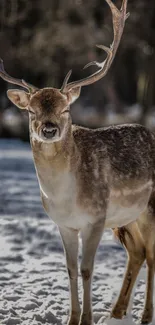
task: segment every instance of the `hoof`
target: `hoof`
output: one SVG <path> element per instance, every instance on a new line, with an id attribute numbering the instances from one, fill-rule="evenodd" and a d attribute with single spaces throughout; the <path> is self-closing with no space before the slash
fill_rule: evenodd
<path id="1" fill-rule="evenodd" d="M 148 308 L 150 309 L 145 309 L 145 310 L 142 316 L 141 320 L 141 324 L 148 324 L 152 322 L 153 314 L 153 308 Z"/>
<path id="2" fill-rule="evenodd" d="M 69 320 L 67 324 L 68 325 L 78 325 L 79 323 L 79 319 L 75 318 L 73 318 Z"/>
<path id="3" fill-rule="evenodd" d="M 141 320 L 141 324 L 150 324 L 152 321 L 152 316 L 149 317 L 148 315 L 148 317 L 144 315 Z"/>
<path id="4" fill-rule="evenodd" d="M 84 320 L 80 321 L 79 325 L 93 325 L 94 324 L 92 320 Z"/>
<path id="5" fill-rule="evenodd" d="M 147 318 L 142 318 L 140 323 L 144 325 L 149 324 L 152 322 L 152 317 L 151 319 Z"/>
<path id="6" fill-rule="evenodd" d="M 94 324 L 93 321 L 92 316 L 89 312 L 89 314 L 82 314 L 81 317 L 79 325 L 93 325 Z"/>
<path id="7" fill-rule="evenodd" d="M 79 324 L 80 314 L 81 313 L 74 312 L 73 313 L 69 318 L 69 321 L 68 319 L 67 325 L 78 325 Z"/>
<path id="8" fill-rule="evenodd" d="M 111 313 L 111 318 L 122 319 L 125 315 L 126 317 L 126 310 L 115 308 L 114 308 Z"/>

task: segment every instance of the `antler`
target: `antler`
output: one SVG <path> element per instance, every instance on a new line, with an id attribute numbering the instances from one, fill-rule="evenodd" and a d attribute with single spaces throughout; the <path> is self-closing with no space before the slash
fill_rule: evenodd
<path id="1" fill-rule="evenodd" d="M 30 84 L 26 82 L 22 79 L 17 79 L 10 76 L 7 73 L 4 68 L 3 61 L 4 60 L 0 59 L 0 77 L 6 81 L 8 81 L 10 83 L 18 85 L 27 89 L 28 89 L 29 93 L 33 94 L 35 92 L 39 89 Z"/>
<path id="2" fill-rule="evenodd" d="M 65 93 L 73 88 L 78 87 L 85 86 L 93 83 L 105 76 L 112 63 L 121 39 L 125 23 L 125 21 L 128 17 L 130 13 L 126 14 L 127 4 L 127 0 L 123 0 L 122 6 L 120 10 L 113 4 L 111 0 L 106 0 L 106 1 L 110 8 L 112 13 L 113 26 L 114 34 L 114 38 L 113 42 L 109 48 L 103 45 L 97 45 L 97 47 L 102 49 L 107 53 L 107 57 L 104 62 L 99 63 L 95 61 L 89 63 L 83 68 L 86 68 L 92 65 L 97 65 L 100 69 L 93 74 L 83 79 L 76 81 L 72 82 L 68 84 L 67 83 L 70 77 L 72 71 L 70 70 L 66 77 L 65 77 L 61 90 L 61 92 Z"/>

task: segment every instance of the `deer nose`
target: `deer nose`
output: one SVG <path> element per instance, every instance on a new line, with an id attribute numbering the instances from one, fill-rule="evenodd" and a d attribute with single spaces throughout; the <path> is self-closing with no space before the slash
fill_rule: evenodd
<path id="1" fill-rule="evenodd" d="M 48 139 L 51 139 L 56 136 L 56 135 L 59 131 L 58 127 L 54 123 L 48 122 L 47 122 L 43 125 L 42 130 L 43 136 Z"/>
<path id="2" fill-rule="evenodd" d="M 57 126 L 55 124 L 50 122 L 46 122 L 44 125 L 45 128 L 47 129 L 51 129 Z"/>

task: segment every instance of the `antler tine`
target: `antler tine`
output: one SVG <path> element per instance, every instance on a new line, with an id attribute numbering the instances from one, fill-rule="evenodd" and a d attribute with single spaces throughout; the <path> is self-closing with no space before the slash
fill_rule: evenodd
<path id="1" fill-rule="evenodd" d="M 5 71 L 3 61 L 0 57 L 0 77 L 4 80 L 9 82 L 10 83 L 15 84 L 27 89 L 29 92 L 30 93 L 32 94 L 38 90 L 39 89 L 34 86 L 28 83 L 22 79 L 17 79 L 13 77 L 12 77 Z"/>
<path id="2" fill-rule="evenodd" d="M 72 70 L 70 70 L 67 74 L 63 82 L 63 84 L 61 88 L 61 92 L 63 92 L 71 75 L 72 74 Z"/>
<path id="3" fill-rule="evenodd" d="M 99 80 L 106 75 L 106 74 L 110 67 L 112 63 L 118 47 L 123 31 L 126 19 L 128 18 L 129 14 L 126 13 L 127 5 L 127 0 L 123 0 L 122 5 L 120 10 L 117 8 L 111 0 L 105 0 L 109 6 L 111 10 L 112 14 L 114 37 L 113 41 L 109 48 L 103 45 L 98 45 L 96 46 L 102 49 L 107 53 L 107 57 L 106 58 L 103 62 L 99 63 L 95 61 L 89 63 L 83 68 L 87 68 L 91 65 L 95 65 L 99 68 L 101 68 L 91 75 L 83 79 L 76 81 L 67 84 L 66 79 L 68 80 L 70 78 L 65 78 L 65 82 L 63 84 L 63 90 L 62 90 L 64 93 L 76 87 L 79 87 L 88 85 L 93 83 Z"/>

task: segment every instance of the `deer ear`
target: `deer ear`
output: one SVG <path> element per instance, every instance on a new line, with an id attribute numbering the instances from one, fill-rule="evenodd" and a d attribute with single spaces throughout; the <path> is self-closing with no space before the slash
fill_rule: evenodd
<path id="1" fill-rule="evenodd" d="M 23 90 L 8 90 L 7 93 L 8 98 L 14 103 L 12 104 L 14 104 L 21 109 L 27 109 L 28 107 L 29 102 L 30 98 L 30 94 L 27 93 Z"/>
<path id="2" fill-rule="evenodd" d="M 67 96 L 67 97 L 69 104 L 71 104 L 77 100 L 80 95 L 81 89 L 81 87 L 77 87 L 72 89 L 66 94 Z"/>

